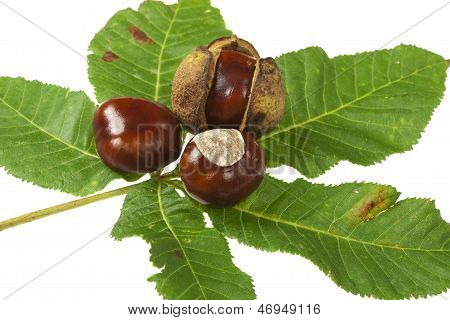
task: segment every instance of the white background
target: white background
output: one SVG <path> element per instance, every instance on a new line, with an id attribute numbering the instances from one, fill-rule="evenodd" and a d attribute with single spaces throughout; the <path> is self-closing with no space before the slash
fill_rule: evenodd
<path id="1" fill-rule="evenodd" d="M 323 47 L 330 56 L 352 53 L 379 48 L 446 3 L 445 1 L 299 1 L 224 0 L 211 2 L 220 8 L 229 28 L 255 45 L 263 56 L 272 56 L 314 45 Z M 115 319 L 140 318 L 127 315 L 127 305 L 157 305 L 162 301 L 146 278 L 157 271 L 148 262 L 148 246 L 138 238 L 115 242 L 105 233 L 0 304 L 0 319 L 16 319 L 32 316 L 37 319 L 78 319 L 82 316 Z M 297 303 L 321 303 L 322 315 L 309 318 L 324 318 L 374 319 L 382 316 L 415 319 L 441 316 L 450 313 L 449 293 L 425 300 L 413 301 L 379 301 L 357 297 L 343 291 L 308 261 L 297 256 L 261 252 L 230 240 L 235 263 L 253 277 L 258 297 L 264 302 Z M 123 196 L 5 231 L 0 233 L 0 300 L 110 227 L 118 217 Z M 433 197 L 445 220 L 450 221 L 449 183 L 450 179 L 450 100 L 448 91 L 418 145 L 411 151 L 390 157 L 382 163 L 369 167 L 362 167 L 343 162 L 315 181 L 336 184 L 353 181 L 374 181 L 395 186 L 403 192 L 402 197 Z M 0 3 L 0 75 L 22 76 L 85 91 L 93 98 L 93 91 L 88 81 L 86 61 L 4 6 Z M 120 1 L 104 0 L 79 1 L 5 0 L 7 4 L 85 56 L 90 39 L 117 10 L 128 7 L 137 8 L 139 0 Z M 0 220 L 70 200 L 74 197 L 55 191 L 45 190 L 14 178 L 0 169 Z M 389 44 L 388 48 L 400 43 L 414 44 L 450 58 L 450 5 L 447 1 L 447 6 Z M 233 304 L 257 307 L 258 302 Z M 119 182 L 111 184 L 108 189 L 124 184 Z"/>

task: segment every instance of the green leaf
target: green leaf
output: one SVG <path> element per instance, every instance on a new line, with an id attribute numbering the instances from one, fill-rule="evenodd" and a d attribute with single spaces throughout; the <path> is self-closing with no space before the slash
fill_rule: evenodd
<path id="1" fill-rule="evenodd" d="M 450 225 L 443 220 L 432 201 L 423 199 L 408 199 L 396 202 L 399 193 L 392 187 L 366 183 L 349 183 L 338 186 L 326 186 L 299 180 L 289 184 L 266 176 L 262 184 L 256 192 L 244 201 L 233 208 L 220 210 L 207 209 L 214 224 L 225 236 L 235 238 L 244 244 L 268 251 L 279 251 L 302 255 L 310 260 L 342 288 L 355 294 L 386 299 L 397 299 L 433 295 L 446 291 L 450 286 Z"/>
<path id="2" fill-rule="evenodd" d="M 287 95 L 285 116 L 279 126 L 259 140 L 266 150 L 268 165 L 275 166 L 286 164 L 296 168 L 307 177 L 314 177 L 318 176 L 341 160 L 348 160 L 355 164 L 370 165 L 379 162 L 389 155 L 410 150 L 417 141 L 429 120 L 433 111 L 440 102 L 443 95 L 446 72 L 448 65 L 442 57 L 414 46 L 401 45 L 393 49 L 341 56 L 330 59 L 322 49 L 315 47 L 285 54 L 277 58 L 283 77 L 284 84 Z"/>
<path id="3" fill-rule="evenodd" d="M 0 77 L 0 166 L 4 166 L 9 173 L 17 177 L 45 188 L 56 189 L 76 195 L 86 195 L 102 189 L 113 179 L 121 178 L 120 175 L 110 170 L 101 162 L 96 153 L 91 126 L 95 105 L 83 92 L 74 92 L 67 89 L 34 81 L 28 81 L 22 78 Z"/>
<path id="4" fill-rule="evenodd" d="M 102 30 L 96 34 L 89 47 L 92 52 L 88 57 L 89 78 L 94 87 L 98 101 L 102 101 L 115 96 L 133 96 L 158 101 L 169 106 L 171 102 L 171 84 L 173 76 L 181 60 L 194 48 L 200 45 L 206 45 L 218 37 L 230 35 L 230 31 L 226 29 L 222 18 L 218 9 L 211 7 L 209 0 L 180 0 L 178 4 L 168 6 L 158 1 L 147 1 L 142 4 L 137 12 L 131 9 L 127 9 L 120 11 L 113 16 Z"/>
<path id="5" fill-rule="evenodd" d="M 187 198 L 179 196 L 173 187 L 161 182 L 149 180 L 149 182 L 136 186 L 126 197 L 120 218 L 113 228 L 112 235 L 117 239 L 132 236 L 140 236 L 151 244 L 150 259 L 155 266 L 163 270 L 159 273 L 152 276 L 148 280 L 155 282 L 157 291 L 166 299 L 255 299 L 251 278 L 240 270 L 233 264 L 231 255 L 226 241 L 216 229 L 205 227 L 202 211 L 197 206 L 193 206 Z"/>

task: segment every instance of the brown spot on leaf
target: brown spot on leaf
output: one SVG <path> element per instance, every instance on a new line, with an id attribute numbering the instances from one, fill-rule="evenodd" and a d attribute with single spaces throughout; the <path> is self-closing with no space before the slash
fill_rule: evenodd
<path id="1" fill-rule="evenodd" d="M 183 255 L 181 251 L 179 250 L 175 250 L 174 253 L 177 258 L 182 259 L 183 257 Z"/>
<path id="2" fill-rule="evenodd" d="M 378 209 L 379 206 L 384 207 L 384 203 L 387 199 L 387 195 L 385 190 L 380 190 L 375 194 L 374 194 L 372 198 L 367 200 L 362 203 L 359 209 L 359 216 L 361 220 L 368 220 L 373 219 L 380 210 L 375 210 L 373 209 Z"/>
<path id="3" fill-rule="evenodd" d="M 128 28 L 128 31 L 136 42 L 143 44 L 153 44 L 154 42 L 155 41 L 151 38 L 144 32 L 137 27 L 136 26 L 132 26 Z"/>
<path id="4" fill-rule="evenodd" d="M 102 57 L 102 60 L 106 62 L 111 62 L 117 60 L 119 58 L 116 54 L 111 51 L 105 51 Z"/>
<path id="5" fill-rule="evenodd" d="M 363 219 L 367 216 L 372 209 L 376 207 L 376 202 L 372 200 L 371 201 L 365 202 L 364 202 L 360 208 L 359 213 L 360 217 Z"/>

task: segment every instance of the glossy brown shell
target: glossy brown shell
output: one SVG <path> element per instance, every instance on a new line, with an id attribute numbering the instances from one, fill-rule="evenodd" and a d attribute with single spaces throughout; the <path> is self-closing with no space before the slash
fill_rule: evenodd
<path id="1" fill-rule="evenodd" d="M 236 204 L 244 199 L 257 189 L 261 182 L 265 171 L 265 163 L 264 152 L 249 133 L 244 135 L 245 147 L 245 152 L 241 159 L 232 165 L 225 167 L 221 167 L 209 161 L 200 151 L 193 140 L 188 143 L 181 157 L 180 164 L 180 172 L 182 181 L 188 195 L 202 204 L 214 207 L 228 207 Z"/>
<path id="2" fill-rule="evenodd" d="M 98 155 L 107 166 L 116 171 L 131 173 L 142 173 L 151 172 L 166 166 L 177 159 L 181 152 L 181 126 L 171 111 L 163 105 L 154 102 L 136 98 L 126 97 L 122 98 L 113 98 L 103 102 L 94 114 L 93 125 L 93 131 Z"/>
<path id="3" fill-rule="evenodd" d="M 174 112 L 182 123 L 192 132 L 199 132 L 208 128 L 205 113 L 205 105 L 214 77 L 216 62 L 221 51 L 225 49 L 238 51 L 253 57 L 257 60 L 256 68 L 249 100 L 244 117 L 240 126 L 241 131 L 246 130 L 259 135 L 270 130 L 276 126 L 284 113 L 284 94 L 282 84 L 281 74 L 275 60 L 271 58 L 261 59 L 255 48 L 248 42 L 235 36 L 216 39 L 207 48 L 198 47 L 182 61 L 174 76 L 172 90 L 172 104 Z"/>

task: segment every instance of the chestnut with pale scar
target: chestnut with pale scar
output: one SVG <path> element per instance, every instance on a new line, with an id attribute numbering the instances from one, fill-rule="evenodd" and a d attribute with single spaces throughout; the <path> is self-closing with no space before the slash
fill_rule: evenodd
<path id="1" fill-rule="evenodd" d="M 186 191 L 192 198 L 205 205 L 216 207 L 227 207 L 232 206 L 241 201 L 256 190 L 262 181 L 265 170 L 264 152 L 255 141 L 251 134 L 244 134 L 234 129 L 214 129 L 197 134 L 187 145 L 181 157 L 180 164 L 180 175 Z"/>

